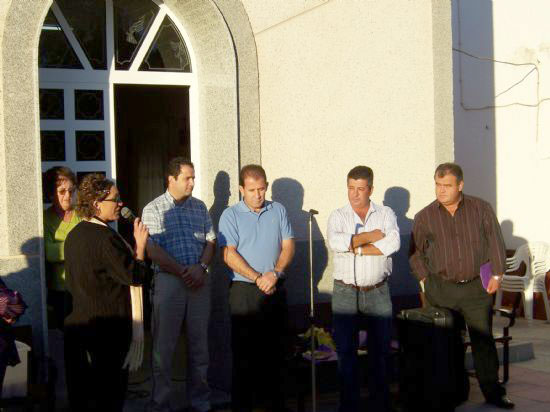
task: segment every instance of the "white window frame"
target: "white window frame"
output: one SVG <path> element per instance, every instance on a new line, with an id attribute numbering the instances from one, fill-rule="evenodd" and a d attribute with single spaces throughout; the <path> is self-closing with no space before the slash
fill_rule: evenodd
<path id="1" fill-rule="evenodd" d="M 159 10 L 139 48 L 129 70 L 116 70 L 115 65 L 114 17 L 112 0 L 106 0 L 106 44 L 107 70 L 94 70 L 55 1 L 51 4 L 52 10 L 64 32 L 69 43 L 82 64 L 83 69 L 67 69 L 39 68 L 40 88 L 64 90 L 65 116 L 64 120 L 40 119 L 41 130 L 65 130 L 65 144 L 66 162 L 42 162 L 42 171 L 46 171 L 50 166 L 62 164 L 80 171 L 104 170 L 109 178 L 116 180 L 116 141 L 114 95 L 114 87 L 119 84 L 187 86 L 189 90 L 189 112 L 191 161 L 195 164 L 195 185 L 198 189 L 197 198 L 206 192 L 202 186 L 201 171 L 201 158 L 199 136 L 198 91 L 195 56 L 190 39 L 181 23 L 165 4 L 158 0 L 151 0 L 159 6 Z M 191 73 L 147 71 L 138 70 L 152 43 L 166 15 L 172 20 L 183 38 L 188 51 L 192 69 Z M 83 130 L 81 125 L 90 126 L 87 130 L 105 130 L 105 161 L 96 161 L 90 162 L 76 161 L 74 133 L 75 129 Z M 74 119 L 74 89 L 86 89 L 103 90 L 104 120 L 88 121 Z"/>

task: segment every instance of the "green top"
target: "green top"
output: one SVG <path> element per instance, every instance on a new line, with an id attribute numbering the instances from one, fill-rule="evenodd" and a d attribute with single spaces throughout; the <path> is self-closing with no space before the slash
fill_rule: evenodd
<path id="1" fill-rule="evenodd" d="M 44 234 L 45 252 L 47 271 L 46 270 L 48 288 L 59 291 L 65 291 L 64 243 L 68 233 L 82 220 L 74 212 L 71 219 L 68 223 L 64 221 L 55 213 L 53 206 L 44 211 Z"/>

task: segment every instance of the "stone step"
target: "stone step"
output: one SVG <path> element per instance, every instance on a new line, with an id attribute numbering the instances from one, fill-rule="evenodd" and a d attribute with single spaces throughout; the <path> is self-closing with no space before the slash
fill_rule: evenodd
<path id="1" fill-rule="evenodd" d="M 510 363 L 513 363 L 527 361 L 535 358 L 534 349 L 533 343 L 529 342 L 514 342 L 513 339 L 510 344 L 509 359 Z M 465 359 L 465 364 L 467 369 L 473 369 L 473 358 L 471 348 L 468 348 Z M 502 364 L 503 346 L 497 343 L 497 350 L 499 358 L 500 364 Z"/>

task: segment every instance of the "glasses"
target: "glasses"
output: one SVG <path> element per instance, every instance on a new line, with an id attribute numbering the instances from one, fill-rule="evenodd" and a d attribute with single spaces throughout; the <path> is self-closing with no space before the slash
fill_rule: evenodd
<path id="1" fill-rule="evenodd" d="M 76 188 L 72 188 L 67 190 L 66 189 L 62 189 L 57 191 L 57 194 L 63 196 L 68 193 L 72 196 L 76 191 Z"/>
<path id="2" fill-rule="evenodd" d="M 105 199 L 102 201 L 107 201 L 117 203 L 121 203 L 122 201 L 120 197 L 120 196 L 115 197 L 117 198 L 111 199 Z"/>

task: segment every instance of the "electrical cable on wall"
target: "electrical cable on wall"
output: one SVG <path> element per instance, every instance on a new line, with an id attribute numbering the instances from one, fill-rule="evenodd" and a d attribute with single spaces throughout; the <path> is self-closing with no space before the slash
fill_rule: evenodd
<path id="1" fill-rule="evenodd" d="M 505 108 L 514 106 L 518 106 L 530 108 L 536 108 L 536 123 L 535 142 L 539 143 L 540 115 L 540 107 L 543 102 L 550 101 L 550 97 L 540 99 L 540 75 L 539 64 L 530 62 L 522 63 L 517 63 L 506 61 L 484 56 L 477 56 L 462 49 L 461 30 L 461 13 L 460 0 L 457 0 L 457 16 L 458 48 L 452 47 L 453 51 L 477 60 L 514 66 L 532 66 L 532 69 L 523 76 L 520 80 L 508 87 L 503 91 L 495 95 L 494 99 L 508 92 L 525 81 L 534 71 L 536 74 L 536 103 L 529 103 L 515 102 L 499 105 L 488 105 L 476 107 L 467 106 L 464 102 L 463 77 L 462 68 L 462 59 L 458 58 L 458 66 L 460 98 L 460 104 L 463 110 L 468 111 L 478 111 Z M 550 155 L 545 155 L 542 159 L 550 158 Z"/>

